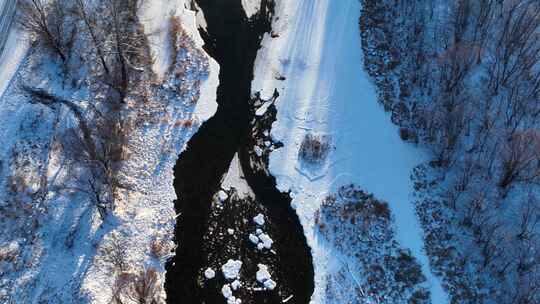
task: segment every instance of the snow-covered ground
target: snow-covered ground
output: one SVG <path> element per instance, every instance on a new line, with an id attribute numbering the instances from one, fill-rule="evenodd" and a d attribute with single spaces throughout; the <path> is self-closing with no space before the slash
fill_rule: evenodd
<path id="1" fill-rule="evenodd" d="M 17 69 L 21 61 L 25 55 L 29 45 L 28 39 L 12 22 L 15 11 L 14 12 L 15 1 L 11 0 L 0 0 L 0 97 L 3 95 Z"/>
<path id="2" fill-rule="evenodd" d="M 147 243 L 160 234 L 166 241 L 173 237 L 173 227 L 176 216 L 173 201 L 177 198 L 173 186 L 173 169 L 178 156 L 185 148 L 188 141 L 202 123 L 214 115 L 217 109 L 216 90 L 219 83 L 219 65 L 208 55 L 209 67 L 209 76 L 201 82 L 199 98 L 194 108 L 190 109 L 178 104 L 171 103 L 164 112 L 166 119 L 172 122 L 166 125 L 145 128 L 131 140 L 130 145 L 135 148 L 132 164 L 126 170 L 131 182 L 137 184 L 135 192 L 126 198 L 127 207 L 123 215 L 126 219 L 135 216 L 132 220 L 127 220 L 124 225 L 119 226 L 115 230 L 128 235 L 131 243 L 127 249 L 130 260 L 143 265 L 157 267 L 163 276 L 165 259 L 160 259 L 161 265 L 151 265 Z M 140 9 L 139 15 L 147 33 L 154 58 L 153 70 L 161 81 L 168 74 L 171 60 L 170 17 L 178 16 L 186 33 L 202 50 L 203 41 L 196 27 L 195 13 L 188 9 L 184 0 L 152 0 Z M 98 265 L 92 267 L 83 284 L 83 289 L 90 294 L 96 303 L 105 303 L 109 296 L 108 290 L 104 291 L 102 287 L 107 280 L 107 273 L 102 271 Z M 180 130 L 174 122 L 193 120 L 193 126 Z"/>
<path id="3" fill-rule="evenodd" d="M 420 262 L 431 289 L 433 304 L 448 303 L 447 297 L 438 280 L 430 271 L 428 260 L 423 249 L 423 235 L 418 223 L 411 197 L 412 187 L 410 176 L 413 168 L 424 160 L 421 151 L 401 141 L 396 128 L 377 101 L 376 91 L 363 67 L 359 27 L 360 5 L 358 0 L 305 0 L 291 1 L 283 0 L 277 2 L 276 13 L 277 17 L 272 30 L 280 35 L 276 39 L 266 35 L 257 58 L 255 76 L 252 87 L 253 92 L 261 91 L 262 98 L 270 98 L 277 87 L 280 95 L 277 103 L 278 115 L 272 129 L 272 137 L 284 143 L 284 147 L 273 152 L 270 158 L 270 170 L 277 179 L 278 188 L 283 191 L 292 190 L 293 204 L 300 218 L 313 253 L 315 268 L 315 292 L 312 299 L 314 303 L 324 303 L 325 277 L 339 261 L 335 260 L 315 229 L 314 215 L 324 197 L 341 185 L 354 183 L 389 203 L 396 223 L 397 239 L 403 247 L 411 249 L 413 254 Z M 307 133 L 330 136 L 333 148 L 324 164 L 318 167 L 307 167 L 298 160 L 298 153 L 301 142 Z M 285 76 L 285 81 L 277 80 L 279 74 Z"/>
<path id="4" fill-rule="evenodd" d="M 202 51 L 202 41 L 195 25 L 195 14 L 188 10 L 184 0 L 150 0 L 147 5 L 164 9 L 140 11 L 149 14 L 152 18 L 142 18 L 146 31 L 160 32 L 151 40 L 156 62 L 154 69 L 157 74 L 169 72 L 170 58 L 168 35 L 168 24 L 172 15 L 179 16 L 184 32 L 196 43 L 186 42 L 187 47 L 176 55 L 177 65 L 188 69 L 181 80 L 171 76 L 158 83 L 166 98 L 152 98 L 142 105 L 131 102 L 126 107 L 127 120 L 142 118 L 139 124 L 134 125 L 126 140 L 125 150 L 130 154 L 122 163 L 118 175 L 130 190 L 120 194 L 112 215 L 102 222 L 87 195 L 77 184 L 77 169 L 73 170 L 59 148 L 59 139 L 71 128 L 77 125 L 71 111 L 61 105 L 49 107 L 32 102 L 17 89 L 22 81 L 29 86 L 43 86 L 55 94 L 80 101 L 79 108 L 84 111 L 88 110 L 85 102 L 88 92 L 61 85 L 64 81 L 55 64 L 55 59 L 40 51 L 39 46 L 22 62 L 30 43 L 18 32 L 12 30 L 0 61 L 0 118 L 6 127 L 0 130 L 0 246 L 0 303 L 110 303 L 117 273 L 108 269 L 108 255 L 117 238 L 131 273 L 152 269 L 158 272 L 158 282 L 163 282 L 165 257 L 169 254 L 176 216 L 173 201 L 176 197 L 173 185 L 173 169 L 178 156 L 198 127 L 215 113 L 219 66 Z M 28 199 L 27 192 L 40 194 L 41 186 L 45 186 L 46 195 L 39 200 Z M 173 93 L 178 82 L 188 86 L 181 96 Z M 17 208 L 13 195 L 21 198 L 26 209 Z M 12 185 L 19 185 L 25 192 L 16 187 L 10 191 Z M 162 299 L 165 293 L 160 289 L 159 293 Z"/>
<path id="5" fill-rule="evenodd" d="M 140 9 L 139 15 L 145 27 L 145 32 L 147 33 L 154 58 L 154 64 L 153 69 L 160 79 L 170 66 L 171 56 L 171 44 L 169 32 L 170 28 L 170 17 L 175 16 L 179 17 L 186 32 L 202 50 L 204 42 L 198 31 L 198 25 L 205 24 L 203 15 L 190 10 L 188 0 L 152 0 L 147 2 Z M 214 115 L 217 110 L 216 93 L 216 89 L 219 83 L 219 64 L 208 55 L 210 76 L 201 84 L 199 101 L 196 106 L 194 112 L 195 117 L 202 123 Z"/>

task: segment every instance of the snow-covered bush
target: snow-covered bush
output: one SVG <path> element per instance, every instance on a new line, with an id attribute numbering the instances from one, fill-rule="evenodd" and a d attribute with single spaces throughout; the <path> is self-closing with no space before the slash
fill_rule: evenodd
<path id="1" fill-rule="evenodd" d="M 199 94 L 193 94 L 193 88 L 198 89 L 201 85 L 199 79 L 191 79 L 187 77 L 196 65 L 200 71 L 208 71 L 209 63 L 206 56 L 202 56 L 201 51 L 195 48 L 194 42 L 184 30 L 180 18 L 173 15 L 170 19 L 170 30 L 169 35 L 172 42 L 171 63 L 169 74 L 168 83 L 171 87 L 175 88 L 176 92 L 188 100 L 193 104 L 198 100 Z M 177 81 L 181 79 L 184 81 Z"/>
<path id="2" fill-rule="evenodd" d="M 150 253 L 157 259 L 161 259 L 165 257 L 170 253 L 172 248 L 171 247 L 169 241 L 164 238 L 161 236 L 155 235 L 150 245 Z"/>
<path id="3" fill-rule="evenodd" d="M 309 163 L 318 164 L 324 162 L 327 156 L 331 149 L 331 142 L 329 136 L 325 135 L 312 134 L 308 133 L 304 137 L 300 146 L 299 154 L 299 158 Z"/>
<path id="4" fill-rule="evenodd" d="M 133 303 L 133 304 L 140 303 L 156 304 L 163 303 L 164 299 L 161 296 L 161 284 L 159 281 L 158 271 L 153 268 L 145 268 L 135 272 L 124 272 L 118 276 L 113 287 L 113 296 L 110 303 L 116 304 Z"/>
<path id="5" fill-rule="evenodd" d="M 114 231 L 111 235 L 109 240 L 100 248 L 102 260 L 106 263 L 108 268 L 114 273 L 121 273 L 129 270 L 129 265 L 127 249 L 127 240 L 122 236 L 115 232 Z"/>
<path id="6" fill-rule="evenodd" d="M 347 258 L 354 260 L 355 264 L 342 265 L 337 271 L 328 275 L 327 299 L 337 301 L 346 295 L 350 297 L 356 297 L 356 302 L 350 303 L 364 303 L 368 300 L 393 303 L 429 303 L 429 292 L 426 285 L 426 279 L 421 270 L 421 266 L 412 256 L 408 250 L 401 248 L 394 238 L 394 231 L 392 217 L 387 203 L 378 200 L 371 194 L 365 192 L 355 185 L 342 186 L 336 193 L 325 198 L 317 215 L 316 222 L 322 236 L 337 250 Z M 356 280 L 359 285 L 350 284 Z"/>

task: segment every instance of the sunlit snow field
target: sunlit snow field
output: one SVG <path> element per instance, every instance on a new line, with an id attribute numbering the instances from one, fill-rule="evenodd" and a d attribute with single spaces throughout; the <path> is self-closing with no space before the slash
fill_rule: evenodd
<path id="1" fill-rule="evenodd" d="M 300 217 L 314 255 L 316 290 L 312 301 L 321 303 L 325 284 L 325 275 L 336 262 L 315 229 L 314 214 L 326 194 L 345 184 L 354 183 L 389 203 L 396 223 L 397 238 L 403 247 L 410 248 L 422 266 L 431 288 L 433 303 L 444 303 L 448 302 L 438 279 L 431 274 L 423 247 L 423 235 L 417 220 L 411 198 L 412 185 L 409 177 L 413 168 L 423 161 L 422 152 L 399 138 L 397 127 L 392 124 L 389 116 L 378 102 L 375 89 L 363 67 L 359 28 L 360 4 L 357 0 L 301 0 L 278 2 L 277 13 L 280 17 L 274 26 L 274 31 L 279 34 L 279 38 L 266 37 L 257 59 L 253 92 L 261 90 L 264 97 L 270 97 L 276 86 L 281 93 L 277 104 L 278 116 L 271 135 L 286 145 L 271 154 L 270 170 L 276 176 L 279 188 L 283 191 L 291 190 L 295 207 Z M 306 133 L 330 135 L 335 149 L 330 154 L 326 164 L 317 169 L 306 170 L 298 160 L 298 149 Z M 276 75 L 286 76 L 286 81 L 276 80 Z"/>

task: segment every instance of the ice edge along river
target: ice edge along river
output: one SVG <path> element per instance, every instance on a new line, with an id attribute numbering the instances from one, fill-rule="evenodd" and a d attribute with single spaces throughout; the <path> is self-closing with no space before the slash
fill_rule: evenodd
<path id="1" fill-rule="evenodd" d="M 280 93 L 277 122 L 273 125 L 272 136 L 286 145 L 273 152 L 270 159 L 270 171 L 277 178 L 278 188 L 283 191 L 291 190 L 293 204 L 300 218 L 313 253 L 315 269 L 315 292 L 312 299 L 313 303 L 323 303 L 326 274 L 331 272 L 336 261 L 315 230 L 314 215 L 325 195 L 342 185 L 354 183 L 389 203 L 395 220 L 396 236 L 402 246 L 411 249 L 414 256 L 418 259 L 427 278 L 434 304 L 449 303 L 439 280 L 430 270 L 428 259 L 423 248 L 423 233 L 418 222 L 411 196 L 412 184 L 410 177 L 413 168 L 424 160 L 422 151 L 402 141 L 389 116 L 378 103 L 376 90 L 362 64 L 363 60 L 358 22 L 362 8 L 358 0 L 278 0 L 276 13 L 279 18 L 275 21 L 273 30 L 280 36 L 274 39 L 266 35 L 256 61 L 255 76 L 252 87 L 253 92 L 261 91 L 264 98 L 269 98 L 276 87 Z M 336 150 L 330 155 L 328 165 L 317 172 L 307 172 L 301 169 L 297 156 L 301 141 L 307 132 L 331 135 Z M 286 77 L 285 81 L 276 80 L 280 74 Z"/>

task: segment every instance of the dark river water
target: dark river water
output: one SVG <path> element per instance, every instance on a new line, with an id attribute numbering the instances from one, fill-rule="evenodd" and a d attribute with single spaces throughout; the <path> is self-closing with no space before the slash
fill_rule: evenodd
<path id="1" fill-rule="evenodd" d="M 255 117 L 251 100 L 251 82 L 253 78 L 254 61 L 264 33 L 271 31 L 271 21 L 273 10 L 273 4 L 266 0 L 262 0 L 262 12 L 248 20 L 242 7 L 241 0 L 196 0 L 198 6 L 203 10 L 207 23 L 207 33 L 200 31 L 206 44 L 205 49 L 220 65 L 220 83 L 217 93 L 218 110 L 214 116 L 202 125 L 198 132 L 189 140 L 188 147 L 180 156 L 174 171 L 175 176 L 174 187 L 179 198 L 175 203 L 176 212 L 180 214 L 175 232 L 178 245 L 175 257 L 167 263 L 166 288 L 168 303 L 225 303 L 224 299 L 217 297 L 219 290 L 209 290 L 203 287 L 199 279 L 201 271 L 207 263 L 203 238 L 209 227 L 212 197 L 220 188 L 221 179 L 227 171 L 235 153 L 239 153 L 240 160 L 246 179 L 256 196 L 256 203 L 263 204 L 267 211 L 267 215 L 280 229 L 273 237 L 275 242 L 274 246 L 280 265 L 273 265 L 279 269 L 281 281 L 277 284 L 285 284 L 294 296 L 288 303 L 308 303 L 313 291 L 313 269 L 311 253 L 295 211 L 290 206 L 290 196 L 277 190 L 275 186 L 275 179 L 263 170 L 255 170 L 251 167 L 249 159 L 253 141 L 251 137 L 252 123 Z M 256 303 L 277 303 L 281 301 L 256 299 Z"/>

